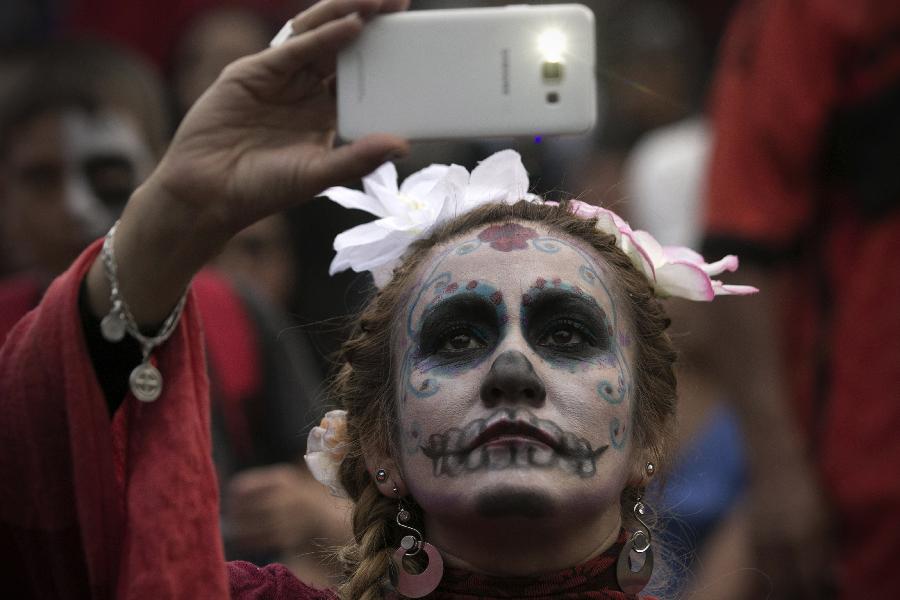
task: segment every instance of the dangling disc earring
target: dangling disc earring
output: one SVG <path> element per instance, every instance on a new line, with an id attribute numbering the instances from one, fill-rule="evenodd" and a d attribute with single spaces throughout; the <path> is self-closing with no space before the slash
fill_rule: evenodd
<path id="1" fill-rule="evenodd" d="M 443 576 L 443 560 L 438 550 L 432 545 L 424 541 L 421 532 L 407 524 L 412 517 L 400 502 L 396 519 L 397 525 L 414 533 L 402 538 L 400 547 L 394 552 L 393 557 L 397 574 L 396 588 L 399 593 L 408 598 L 420 598 L 429 594 L 437 588 Z M 411 557 L 417 555 L 421 551 L 425 551 L 428 561 L 426 568 L 420 574 L 413 574 L 406 571 L 403 564 L 404 557 Z"/>
<path id="2" fill-rule="evenodd" d="M 616 574 L 620 589 L 627 594 L 637 594 L 646 586 L 651 577 L 654 565 L 652 548 L 650 546 L 651 539 L 650 530 L 641 517 L 645 514 L 645 506 L 639 495 L 632 510 L 635 518 L 642 527 L 634 532 L 623 547 L 618 557 Z M 633 569 L 632 552 L 643 558 L 643 562 L 637 570 Z"/>

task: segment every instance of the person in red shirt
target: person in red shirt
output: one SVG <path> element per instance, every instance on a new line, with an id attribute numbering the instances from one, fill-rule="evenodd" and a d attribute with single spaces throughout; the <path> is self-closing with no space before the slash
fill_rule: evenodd
<path id="1" fill-rule="evenodd" d="M 823 589 L 834 588 L 841 599 L 894 597 L 900 587 L 900 573 L 893 564 L 900 550 L 900 480 L 890 475 L 900 463 L 900 309 L 900 272 L 895 265 L 900 248 L 900 178 L 897 167 L 900 145 L 900 4 L 894 2 L 821 0 L 744 2 L 728 32 L 712 96 L 714 145 L 708 192 L 708 252 L 740 251 L 753 281 L 764 293 L 751 301 L 721 306 L 720 331 L 743 343 L 723 345 L 724 369 L 744 422 L 753 473 L 751 523 L 762 570 L 772 578 L 771 598 L 819 598 Z"/>

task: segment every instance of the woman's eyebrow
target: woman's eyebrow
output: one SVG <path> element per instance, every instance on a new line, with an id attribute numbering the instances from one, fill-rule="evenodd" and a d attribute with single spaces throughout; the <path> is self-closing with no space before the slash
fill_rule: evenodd
<path id="1" fill-rule="evenodd" d="M 420 319 L 420 337 L 426 337 L 433 329 L 442 325 L 451 320 L 458 320 L 462 317 L 469 321 L 491 324 L 499 322 L 500 308 L 487 297 L 474 291 L 464 290 L 440 300 L 434 305 L 427 307 Z"/>
<path id="2" fill-rule="evenodd" d="M 522 297 L 522 315 L 533 319 L 551 308 L 554 313 L 563 312 L 567 313 L 578 312 L 594 316 L 607 325 L 608 321 L 606 312 L 594 297 L 582 291 L 578 287 L 561 284 L 561 286 L 539 288 L 531 287 Z"/>

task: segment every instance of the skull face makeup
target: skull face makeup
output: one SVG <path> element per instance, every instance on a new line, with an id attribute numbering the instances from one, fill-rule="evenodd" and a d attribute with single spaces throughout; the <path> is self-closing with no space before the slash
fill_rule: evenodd
<path id="1" fill-rule="evenodd" d="M 91 114 L 73 109 L 58 113 L 52 112 L 37 116 L 20 130 L 10 144 L 6 192 L 11 212 L 12 230 L 29 266 L 54 274 L 64 269 L 85 245 L 105 232 L 118 216 L 132 191 L 149 173 L 153 165 L 152 154 L 135 126 L 128 120 L 113 112 L 103 111 Z"/>
<path id="2" fill-rule="evenodd" d="M 521 518 L 529 524 L 524 531 L 566 531 L 568 540 L 586 547 L 618 531 L 620 522 L 619 496 L 632 474 L 633 353 L 631 324 L 604 264 L 594 250 L 570 238 L 522 222 L 491 226 L 433 249 L 410 293 L 396 345 L 400 462 L 406 487 L 423 509 L 430 541 L 453 554 L 472 555 L 465 541 Z"/>

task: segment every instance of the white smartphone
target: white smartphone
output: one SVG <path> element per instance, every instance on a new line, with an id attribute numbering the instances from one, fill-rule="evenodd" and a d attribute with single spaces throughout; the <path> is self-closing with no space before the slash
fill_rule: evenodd
<path id="1" fill-rule="evenodd" d="M 595 31 L 593 12 L 581 4 L 517 5 L 501 7 L 415 11 L 379 16 L 367 24 L 359 38 L 339 55 L 337 68 L 338 112 L 338 133 L 342 138 L 352 140 L 373 132 L 391 133 L 412 139 L 444 139 L 505 136 L 539 136 L 585 132 L 594 126 L 596 119 Z"/>

